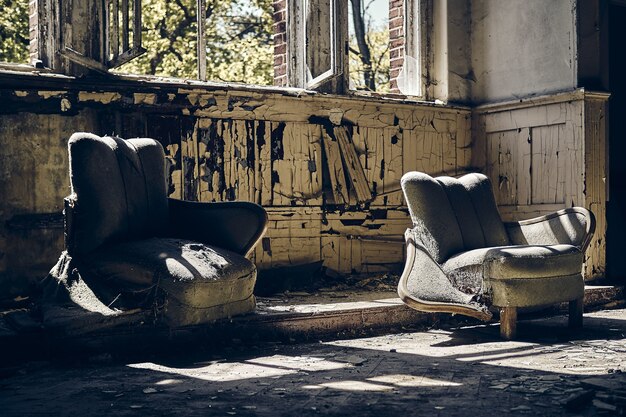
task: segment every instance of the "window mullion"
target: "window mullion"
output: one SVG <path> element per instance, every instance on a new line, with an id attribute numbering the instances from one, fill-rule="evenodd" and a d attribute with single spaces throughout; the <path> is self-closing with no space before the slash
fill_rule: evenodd
<path id="1" fill-rule="evenodd" d="M 197 0 L 197 50 L 198 72 L 198 76 L 199 80 L 206 81 L 207 77 L 207 68 L 206 45 L 206 0 Z"/>

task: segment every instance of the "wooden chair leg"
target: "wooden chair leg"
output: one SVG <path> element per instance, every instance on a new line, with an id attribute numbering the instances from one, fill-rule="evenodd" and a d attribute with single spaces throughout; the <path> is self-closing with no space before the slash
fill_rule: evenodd
<path id="1" fill-rule="evenodd" d="M 582 297 L 578 299 L 569 302 L 569 311 L 568 322 L 570 328 L 581 328 L 583 324 L 583 299 Z"/>
<path id="2" fill-rule="evenodd" d="M 503 339 L 510 340 L 514 339 L 516 336 L 517 312 L 517 307 L 501 307 L 500 310 L 500 334 Z"/>

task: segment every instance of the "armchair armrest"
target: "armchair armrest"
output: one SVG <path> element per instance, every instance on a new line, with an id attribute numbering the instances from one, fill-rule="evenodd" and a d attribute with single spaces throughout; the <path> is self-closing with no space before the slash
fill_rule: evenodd
<path id="1" fill-rule="evenodd" d="M 260 206 L 254 203 L 246 202 L 225 202 L 207 203 L 168 199 L 169 205 L 169 221 L 168 236 L 192 240 L 230 250 L 241 254 L 248 255 L 266 231 L 268 219 L 266 211 Z"/>
<path id="2" fill-rule="evenodd" d="M 429 312 L 441 312 L 466 315 L 485 321 L 491 320 L 492 315 L 485 305 L 475 300 L 475 296 L 463 293 L 454 287 L 440 266 L 431 256 L 421 243 L 415 238 L 413 230 L 408 229 L 405 234 L 407 257 L 405 267 L 398 284 L 398 294 L 402 301 L 415 310 Z"/>
<path id="3" fill-rule="evenodd" d="M 517 222 L 509 222 L 505 223 L 505 227 L 512 243 L 518 245 L 539 245 L 570 244 L 578 247 L 584 252 L 590 241 L 595 229 L 595 218 L 589 210 L 581 207 L 574 207 L 565 209 L 546 215 L 530 219 Z"/>

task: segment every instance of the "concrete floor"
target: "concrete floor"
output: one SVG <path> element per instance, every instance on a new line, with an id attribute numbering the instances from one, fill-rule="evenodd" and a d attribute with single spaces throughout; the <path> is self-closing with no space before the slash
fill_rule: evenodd
<path id="1" fill-rule="evenodd" d="M 519 341 L 499 341 L 497 325 L 427 330 L 375 337 L 304 344 L 266 344 L 258 346 L 245 346 L 236 340 L 220 351 L 178 348 L 166 357 L 146 357 L 124 362 L 103 355 L 79 364 L 27 363 L 11 376 L 0 379 L 0 416 L 46 415 L 65 416 L 100 415 L 115 416 L 138 415 L 301 416 L 329 415 L 380 416 L 426 416 L 522 415 L 607 416 L 624 415 L 626 406 L 626 309 L 586 313 L 584 329 L 574 334 L 569 333 L 564 316 L 519 322 Z"/>

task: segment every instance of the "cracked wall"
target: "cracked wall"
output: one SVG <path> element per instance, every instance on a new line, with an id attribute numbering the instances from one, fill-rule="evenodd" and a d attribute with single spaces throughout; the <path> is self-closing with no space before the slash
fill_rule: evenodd
<path id="1" fill-rule="evenodd" d="M 426 105 L 392 100 L 325 96 L 299 91 L 268 92 L 261 89 L 192 88 L 162 84 L 147 87 L 138 83 L 117 89 L 104 85 L 65 84 L 49 78 L 43 86 L 36 80 L 20 84 L 19 91 L 9 87 L 0 77 L 0 136 L 4 144 L 0 149 L 0 165 L 5 173 L 0 190 L 5 197 L 0 205 L 0 289 L 4 297 L 27 293 L 45 275 L 62 249 L 62 198 L 69 193 L 67 140 L 74 131 L 90 131 L 100 135 L 116 134 L 122 137 L 149 136 L 157 139 L 165 146 L 169 193 L 172 197 L 200 201 L 246 200 L 259 203 L 269 211 L 270 223 L 268 233 L 253 255 L 260 269 L 323 262 L 328 269 L 342 274 L 398 271 L 402 268 L 404 253 L 402 235 L 411 222 L 402 199 L 399 181 L 404 171 L 421 170 L 434 174 L 458 174 L 470 169 L 470 110 L 465 108 Z"/>

